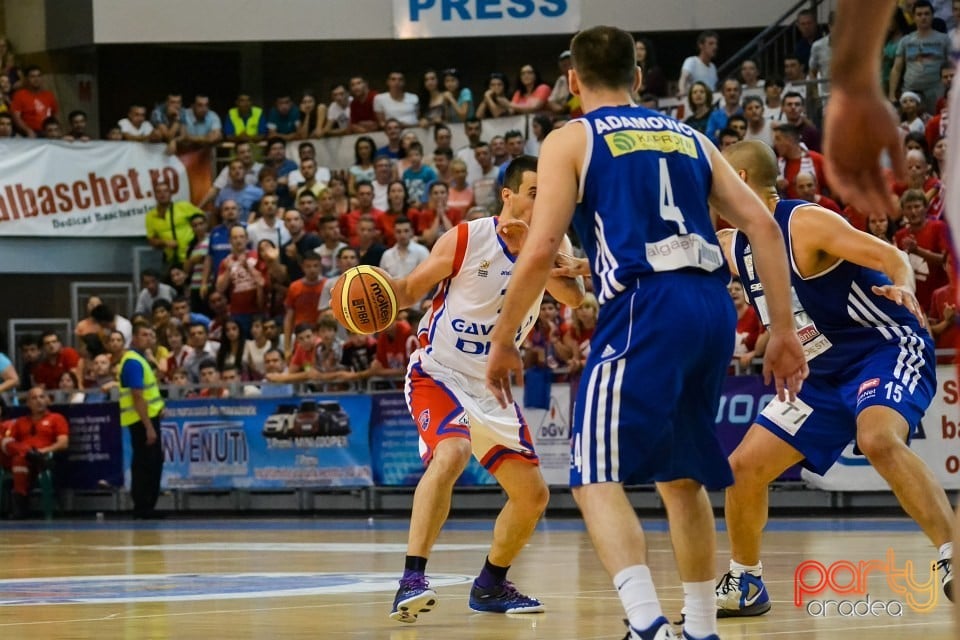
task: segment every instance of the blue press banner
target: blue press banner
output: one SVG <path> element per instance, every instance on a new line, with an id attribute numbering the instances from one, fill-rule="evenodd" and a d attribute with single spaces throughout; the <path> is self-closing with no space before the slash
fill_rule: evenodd
<path id="1" fill-rule="evenodd" d="M 163 489 L 219 489 L 371 486 L 373 482 L 369 435 L 371 397 L 361 395 L 306 395 L 292 398 L 210 399 L 192 399 L 169 401 L 161 424 L 164 455 Z"/>

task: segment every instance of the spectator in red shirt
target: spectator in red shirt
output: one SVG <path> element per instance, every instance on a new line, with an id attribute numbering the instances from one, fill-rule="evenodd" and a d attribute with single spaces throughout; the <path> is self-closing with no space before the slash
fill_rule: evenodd
<path id="1" fill-rule="evenodd" d="M 48 118 L 58 116 L 59 108 L 56 98 L 52 92 L 43 89 L 43 73 L 37 65 L 31 65 L 26 70 L 26 85 L 14 93 L 10 106 L 10 111 L 13 117 L 15 125 L 24 136 L 35 138 L 42 134 L 44 121 Z"/>
<path id="2" fill-rule="evenodd" d="M 356 190 L 357 208 L 341 216 L 339 220 L 341 236 L 349 245 L 355 247 L 360 243 L 360 239 L 357 227 L 362 216 L 367 215 L 372 216 L 376 225 L 382 236 L 386 236 L 383 220 L 384 213 L 373 206 L 374 196 L 374 187 L 368 180 L 357 183 Z"/>
<path id="3" fill-rule="evenodd" d="M 742 283 L 739 279 L 733 279 L 728 287 L 737 315 L 736 335 L 734 357 L 742 368 L 749 367 L 753 359 L 763 353 L 762 347 L 765 340 L 761 341 L 760 337 L 764 332 L 764 328 L 752 306 L 746 300 Z"/>
<path id="4" fill-rule="evenodd" d="M 368 376 L 390 377 L 401 376 L 405 373 L 411 352 L 410 338 L 413 332 L 410 324 L 403 320 L 397 320 L 378 335 L 376 342 L 376 355 L 370 366 Z M 391 386 L 400 386 L 402 382 Z"/>
<path id="5" fill-rule="evenodd" d="M 379 130 L 373 104 L 376 92 L 369 89 L 367 81 L 362 76 L 355 76 L 350 79 L 350 91 L 352 98 L 350 105 L 350 129 L 352 133 L 365 133 Z"/>
<path id="6" fill-rule="evenodd" d="M 13 474 L 13 517 L 20 518 L 25 517 L 31 478 L 47 463 L 50 454 L 67 449 L 69 442 L 69 429 L 66 419 L 61 415 L 48 411 L 49 398 L 43 387 L 35 386 L 28 392 L 27 403 L 31 415 L 4 422 L 0 427 L 0 465 Z"/>
<path id="7" fill-rule="evenodd" d="M 918 149 L 906 151 L 906 182 L 893 184 L 893 191 L 898 197 L 903 195 L 907 189 L 917 189 L 923 191 L 927 204 L 927 216 L 934 218 L 940 218 L 943 211 L 942 185 L 939 179 L 931 173 L 926 153 Z"/>
<path id="8" fill-rule="evenodd" d="M 82 378 L 82 371 L 78 370 L 80 359 L 78 352 L 72 348 L 63 346 L 56 332 L 48 331 L 42 335 L 41 342 L 44 356 L 34 364 L 31 373 L 35 385 L 51 390 L 57 389 L 60 377 L 65 371 L 73 371 L 78 374 L 78 378 Z"/>
<path id="9" fill-rule="evenodd" d="M 838 203 L 828 197 L 817 192 L 817 184 L 816 179 L 811 173 L 801 172 L 796 175 L 794 187 L 798 198 L 820 206 L 837 213 L 843 215 L 843 212 Z"/>
<path id="10" fill-rule="evenodd" d="M 800 132 L 797 127 L 785 124 L 779 126 L 774 133 L 774 148 L 779 158 L 780 176 L 777 186 L 779 191 L 785 193 L 787 198 L 798 198 L 795 186 L 796 176 L 802 172 L 814 175 L 819 186 L 817 192 L 822 194 L 827 188 L 823 156 L 815 151 L 809 150 L 802 146 L 800 140 Z"/>
<path id="11" fill-rule="evenodd" d="M 326 280 L 321 277 L 322 263 L 319 255 L 312 252 L 303 257 L 302 266 L 304 277 L 293 282 L 288 289 L 284 303 L 286 311 L 284 321 L 284 344 L 288 346 L 288 357 L 293 350 L 292 336 L 294 327 L 303 324 L 315 326 L 319 318 L 319 302 Z"/>
<path id="12" fill-rule="evenodd" d="M 229 297 L 230 316 L 240 325 L 244 336 L 248 336 L 254 316 L 263 313 L 268 283 L 267 267 L 255 251 L 251 251 L 247 249 L 248 238 L 246 230 L 238 224 L 230 229 L 231 253 L 221 262 L 216 282 L 217 290 Z"/>
<path id="13" fill-rule="evenodd" d="M 907 253 L 910 263 L 913 268 L 916 282 L 916 297 L 923 310 L 928 314 L 931 308 L 932 295 L 935 290 L 948 284 L 945 266 L 949 250 L 949 234 L 945 223 L 939 220 L 928 218 L 926 197 L 922 191 L 914 189 L 908 189 L 901 198 L 901 206 L 906 226 L 898 231 L 893 238 L 896 246 Z"/>

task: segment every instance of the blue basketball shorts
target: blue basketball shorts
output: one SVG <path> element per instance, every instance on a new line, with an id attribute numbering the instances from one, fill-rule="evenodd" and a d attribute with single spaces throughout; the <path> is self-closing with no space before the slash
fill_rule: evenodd
<path id="1" fill-rule="evenodd" d="M 883 343 L 867 356 L 851 359 L 850 366 L 831 377 L 813 376 L 807 379 L 794 402 L 771 401 L 757 418 L 756 422 L 789 444 L 804 456 L 803 467 L 822 475 L 835 463 L 846 446 L 857 438 L 857 418 L 867 407 L 882 406 L 891 408 L 904 418 L 912 435 L 936 392 L 935 356 L 931 342 L 925 338 L 917 344 Z"/>
<path id="2" fill-rule="evenodd" d="M 646 276 L 602 306 L 578 392 L 574 413 L 570 478 L 571 487 L 604 482 L 638 484 L 691 478 L 712 489 L 731 485 L 733 476 L 715 430 L 715 417 L 726 372 L 733 354 L 736 315 L 722 279 L 717 276 L 684 271 Z"/>

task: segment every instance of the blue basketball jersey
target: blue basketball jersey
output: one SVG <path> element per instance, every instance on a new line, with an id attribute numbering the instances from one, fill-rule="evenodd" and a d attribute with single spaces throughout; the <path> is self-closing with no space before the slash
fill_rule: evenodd
<path id="1" fill-rule="evenodd" d="M 799 207 L 810 206 L 809 202 L 798 200 L 782 200 L 777 205 L 773 215 L 782 232 L 791 264 L 791 279 L 795 325 L 813 376 L 842 376 L 846 369 L 860 362 L 878 348 L 888 345 L 898 346 L 902 351 L 896 374 L 908 385 L 915 385 L 925 361 L 924 353 L 933 346 L 929 334 L 906 308 L 871 291 L 872 286 L 891 285 L 891 280 L 881 272 L 841 260 L 820 273 L 805 278 L 799 274 L 793 255 L 790 233 L 790 218 Z M 765 326 L 769 326 L 769 315 L 762 285 L 756 277 L 751 246 L 745 234 L 736 232 L 733 244 L 733 257 L 747 297 Z"/>
<path id="2" fill-rule="evenodd" d="M 707 199 L 712 187 L 712 164 L 694 129 L 660 113 L 637 106 L 626 105 L 596 109 L 576 120 L 583 123 L 588 138 L 581 179 L 579 199 L 573 223 L 593 268 L 594 288 L 601 306 L 641 277 L 659 272 L 670 272 L 689 269 L 726 281 L 729 275 L 711 223 Z"/>

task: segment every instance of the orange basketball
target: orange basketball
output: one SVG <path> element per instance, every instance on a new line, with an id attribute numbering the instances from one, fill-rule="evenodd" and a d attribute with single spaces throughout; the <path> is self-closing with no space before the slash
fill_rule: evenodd
<path id="1" fill-rule="evenodd" d="M 389 275 L 381 269 L 365 265 L 361 265 L 349 269 L 340 276 L 331 291 L 331 308 L 336 319 L 351 332 L 363 334 L 372 334 L 386 329 L 396 318 L 398 311 L 396 295 L 390 283 Z"/>

